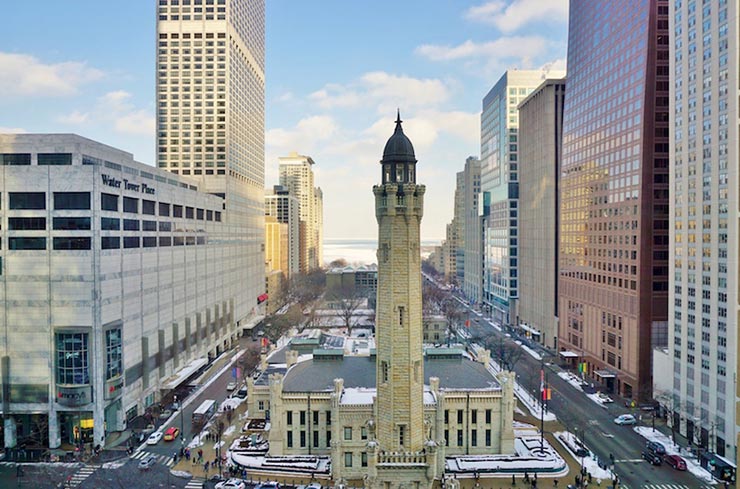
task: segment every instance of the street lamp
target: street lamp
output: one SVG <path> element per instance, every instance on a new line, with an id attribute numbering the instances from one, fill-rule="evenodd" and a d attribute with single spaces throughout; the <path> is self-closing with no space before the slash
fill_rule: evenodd
<path id="1" fill-rule="evenodd" d="M 180 433 L 181 441 L 181 452 L 184 447 L 184 414 L 182 408 L 182 407 L 178 402 L 178 396 L 174 394 L 174 401 L 176 408 L 180 411 L 181 427 Z"/>

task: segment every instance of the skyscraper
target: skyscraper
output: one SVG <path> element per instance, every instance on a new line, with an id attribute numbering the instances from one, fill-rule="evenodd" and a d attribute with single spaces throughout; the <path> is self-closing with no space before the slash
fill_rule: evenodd
<path id="1" fill-rule="evenodd" d="M 195 178 L 201 182 L 205 190 L 224 199 L 224 217 L 229 226 L 223 239 L 243 241 L 244 245 L 232 258 L 232 269 L 241 275 L 237 320 L 259 312 L 251 309 L 264 289 L 264 92 L 265 35 L 264 0 L 215 0 L 208 2 L 185 2 L 178 0 L 159 0 L 157 10 L 157 60 L 156 83 L 157 105 L 157 166 L 170 172 Z"/>
<path id="2" fill-rule="evenodd" d="M 592 2 L 585 0 L 572 0 L 570 8 L 568 51 L 568 94 L 565 100 L 561 181 L 559 346 L 586 363 L 588 376 L 623 396 L 645 398 L 651 397 L 651 347 L 666 344 L 668 277 L 668 0 Z"/>
<path id="3" fill-rule="evenodd" d="M 519 104 L 519 160 L 520 164 L 519 181 L 521 191 L 519 203 L 519 310 L 520 320 L 534 339 L 551 348 L 557 349 L 557 271 L 559 211 L 558 200 L 562 139 L 563 104 L 565 95 L 565 79 L 548 79 Z"/>
<path id="4" fill-rule="evenodd" d="M 733 460 L 737 458 L 737 390 L 738 326 L 738 183 L 738 93 L 740 89 L 738 77 L 738 3 L 721 0 L 700 2 L 676 2 L 670 17 L 670 28 L 675 40 L 671 43 L 672 77 L 670 104 L 672 197 L 670 230 L 672 244 L 669 311 L 669 346 L 674 366 L 671 380 L 672 392 L 660 393 L 671 414 L 673 426 L 696 444 Z"/>
<path id="5" fill-rule="evenodd" d="M 319 260 L 323 255 L 321 250 L 323 237 L 323 208 L 323 194 L 320 189 L 314 187 L 314 174 L 313 170 L 314 160 L 309 156 L 300 155 L 293 151 L 289 156 L 279 158 L 279 171 L 280 185 L 288 189 L 289 193 L 299 201 L 300 253 L 300 271 L 306 273 L 323 265 Z"/>
<path id="6" fill-rule="evenodd" d="M 273 187 L 272 193 L 265 194 L 265 216 L 272 216 L 279 222 L 287 225 L 288 247 L 288 269 L 285 277 L 290 278 L 295 274 L 299 273 L 300 260 L 299 201 L 284 187 L 277 185 Z"/>
<path id="7" fill-rule="evenodd" d="M 518 325 L 517 313 L 518 283 L 518 233 L 517 224 L 519 192 L 518 163 L 518 104 L 544 80 L 546 71 L 523 71 L 511 70 L 506 72 L 483 99 L 481 119 L 481 187 L 484 216 L 482 253 L 484 262 L 482 299 L 494 320 L 505 325 Z M 547 76 L 556 77 L 564 76 L 563 72 L 550 72 Z"/>
<path id="8" fill-rule="evenodd" d="M 481 300 L 481 273 L 482 269 L 481 242 L 481 227 L 482 221 L 480 215 L 479 203 L 480 191 L 480 161 L 475 157 L 470 156 L 466 160 L 464 170 L 464 222 L 464 274 L 463 291 L 468 300 L 475 304 L 479 304 Z"/>

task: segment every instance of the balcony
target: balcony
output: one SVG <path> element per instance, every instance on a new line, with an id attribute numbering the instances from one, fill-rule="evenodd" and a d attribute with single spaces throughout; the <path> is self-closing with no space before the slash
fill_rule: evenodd
<path id="1" fill-rule="evenodd" d="M 386 465 L 397 467 L 402 466 L 416 467 L 423 466 L 427 466 L 427 452 L 380 452 L 378 455 L 378 459 L 377 463 L 379 466 Z"/>

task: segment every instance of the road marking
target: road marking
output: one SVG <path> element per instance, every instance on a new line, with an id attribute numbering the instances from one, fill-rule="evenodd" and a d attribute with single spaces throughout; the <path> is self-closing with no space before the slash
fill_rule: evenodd
<path id="1" fill-rule="evenodd" d="M 88 466 L 84 466 L 74 473 L 69 480 L 70 482 L 70 486 L 73 487 L 79 486 L 82 482 L 92 475 L 97 469 L 93 467 Z"/>
<path id="2" fill-rule="evenodd" d="M 186 484 L 185 489 L 201 489 L 203 484 L 205 481 L 205 479 L 197 477 L 195 477 L 192 479 Z"/>
<path id="3" fill-rule="evenodd" d="M 602 431 L 602 435 L 605 437 L 610 438 L 614 438 L 614 435 L 609 433 L 603 432 Z"/>
<path id="4" fill-rule="evenodd" d="M 615 463 L 636 463 L 643 462 L 645 461 L 641 458 L 637 459 L 623 459 L 615 460 Z"/>

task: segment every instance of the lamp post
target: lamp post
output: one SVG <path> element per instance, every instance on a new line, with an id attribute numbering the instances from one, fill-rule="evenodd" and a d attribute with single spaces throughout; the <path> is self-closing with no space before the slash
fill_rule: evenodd
<path id="1" fill-rule="evenodd" d="M 178 402 L 178 396 L 174 394 L 174 402 L 177 408 L 180 412 L 181 426 L 180 434 L 181 442 L 181 448 L 184 448 L 184 414 L 182 408 L 182 407 Z"/>

